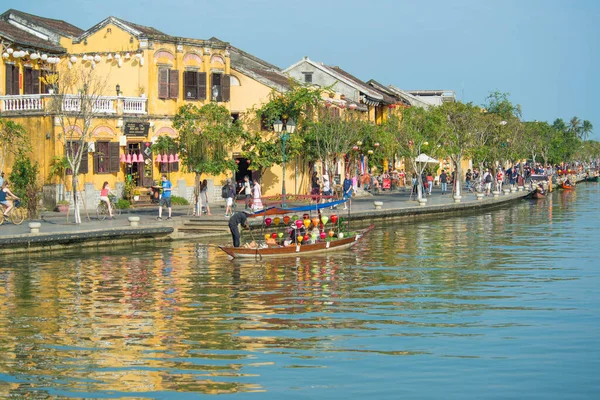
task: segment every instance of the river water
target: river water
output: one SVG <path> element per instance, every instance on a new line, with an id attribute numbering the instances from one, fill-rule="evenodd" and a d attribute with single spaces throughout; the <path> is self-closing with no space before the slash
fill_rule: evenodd
<path id="1" fill-rule="evenodd" d="M 598 250 L 600 185 L 583 183 L 574 192 L 557 192 L 545 200 L 525 201 L 481 214 L 424 221 L 380 224 L 357 249 L 328 255 L 264 262 L 231 262 L 213 246 L 182 242 L 160 245 L 2 258 L 0 265 L 0 398 L 129 398 L 192 399 L 201 394 L 230 394 L 238 398 L 285 399 L 439 399 L 587 399 L 600 397 L 600 255 Z"/>

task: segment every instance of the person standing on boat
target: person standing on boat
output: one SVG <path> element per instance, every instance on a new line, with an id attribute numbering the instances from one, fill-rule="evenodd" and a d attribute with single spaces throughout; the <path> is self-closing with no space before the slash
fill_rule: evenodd
<path id="1" fill-rule="evenodd" d="M 233 243 L 233 247 L 240 247 L 240 240 L 241 236 L 238 225 L 240 225 L 248 230 L 247 216 L 252 213 L 248 210 L 244 210 L 239 212 L 234 213 L 232 217 L 229 219 L 228 226 L 230 230 L 232 237 Z"/>
<path id="2" fill-rule="evenodd" d="M 349 204 L 351 208 L 351 200 L 353 188 L 352 180 L 350 179 L 348 175 L 347 174 L 343 182 L 343 199 L 347 201 L 344 206 L 344 210 L 348 209 L 348 204 Z"/>
<path id="3" fill-rule="evenodd" d="M 263 208 L 261 188 L 259 179 L 254 180 L 254 185 L 252 189 L 253 195 L 253 200 L 252 209 L 255 211 L 259 210 Z"/>

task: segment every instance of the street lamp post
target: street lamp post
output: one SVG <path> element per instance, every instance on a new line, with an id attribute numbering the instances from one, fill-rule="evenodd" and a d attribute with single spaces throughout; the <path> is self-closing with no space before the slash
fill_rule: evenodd
<path id="1" fill-rule="evenodd" d="M 286 166 L 286 142 L 289 138 L 291 134 L 295 133 L 296 126 L 295 122 L 291 119 L 287 121 L 284 131 L 283 126 L 283 122 L 278 119 L 273 123 L 274 131 L 280 135 L 282 146 L 282 207 L 286 207 L 286 188 L 285 184 Z"/>

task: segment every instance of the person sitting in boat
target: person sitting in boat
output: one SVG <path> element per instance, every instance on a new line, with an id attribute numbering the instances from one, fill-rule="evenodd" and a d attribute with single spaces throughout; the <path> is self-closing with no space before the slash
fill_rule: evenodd
<path id="1" fill-rule="evenodd" d="M 572 184 L 570 180 L 569 177 L 567 177 L 564 183 L 565 185 L 569 186 L 573 185 Z"/>
<path id="2" fill-rule="evenodd" d="M 539 183 L 537 186 L 536 190 L 541 194 L 545 194 L 545 192 L 544 187 L 542 183 Z"/>
<path id="3" fill-rule="evenodd" d="M 289 237 L 290 243 L 286 244 L 288 245 L 294 245 L 297 243 L 297 239 L 299 236 L 303 236 L 306 234 L 306 230 L 304 226 L 301 226 L 301 228 L 297 228 L 295 224 L 291 224 L 290 239 Z M 283 245 L 286 245 L 285 241 Z"/>

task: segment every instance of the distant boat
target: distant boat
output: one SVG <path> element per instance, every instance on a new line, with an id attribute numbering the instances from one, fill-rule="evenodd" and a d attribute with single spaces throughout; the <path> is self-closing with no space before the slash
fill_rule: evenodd
<path id="1" fill-rule="evenodd" d="M 598 180 L 599 176 L 587 176 L 585 179 L 586 182 L 598 182 Z"/>
<path id="2" fill-rule="evenodd" d="M 565 190 L 573 190 L 575 189 L 575 185 L 565 183 L 564 181 L 561 185 L 561 188 Z"/>

